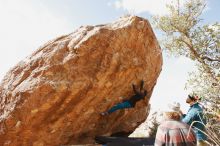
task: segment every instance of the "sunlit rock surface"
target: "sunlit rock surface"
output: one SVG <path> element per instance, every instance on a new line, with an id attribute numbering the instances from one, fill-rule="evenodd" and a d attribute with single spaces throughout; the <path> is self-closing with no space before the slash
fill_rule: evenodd
<path id="1" fill-rule="evenodd" d="M 93 138 L 97 135 L 110 135 L 120 132 L 126 132 L 130 133 L 141 123 L 146 119 L 147 115 L 148 102 L 162 67 L 162 56 L 160 47 L 149 23 L 147 20 L 134 16 L 129 16 L 121 18 L 115 22 L 103 25 L 81 27 L 72 33 L 58 38 L 48 42 L 37 50 L 31 55 L 19 63 L 7 73 L 0 85 L 0 145 L 6 146 L 58 146 L 66 144 L 90 144 L 94 142 Z M 149 91 L 148 96 L 143 100 L 138 102 L 135 108 L 118 111 L 106 117 L 101 117 L 99 114 L 119 102 L 120 95 L 126 98 L 133 94 L 131 83 L 139 83 L 142 78 L 145 82 L 145 89 Z"/>

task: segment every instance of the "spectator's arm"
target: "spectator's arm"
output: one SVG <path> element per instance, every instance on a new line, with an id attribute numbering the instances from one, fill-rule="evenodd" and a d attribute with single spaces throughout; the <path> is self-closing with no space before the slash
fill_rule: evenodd
<path id="1" fill-rule="evenodd" d="M 187 114 L 183 114 L 182 116 L 181 114 L 181 122 L 183 118 L 184 119 L 186 115 Z"/>
<path id="2" fill-rule="evenodd" d="M 180 110 L 179 109 L 179 113 L 182 117 L 183 116 L 186 114 L 182 114 L 184 113 Z"/>
<path id="3" fill-rule="evenodd" d="M 182 120 L 181 121 L 189 125 L 193 122 L 194 116 L 195 116 L 193 112 L 188 112 L 190 113 L 185 114 L 182 116 Z"/>

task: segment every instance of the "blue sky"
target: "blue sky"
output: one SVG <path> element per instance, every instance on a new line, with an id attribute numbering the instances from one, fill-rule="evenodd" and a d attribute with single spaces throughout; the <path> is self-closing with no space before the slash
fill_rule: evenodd
<path id="1" fill-rule="evenodd" d="M 165 0 L 85 0 L 18 0 L 0 0 L 0 16 L 1 20 L 0 27 L 0 42 L 1 46 L 0 51 L 0 79 L 2 79 L 6 72 L 18 62 L 23 59 L 47 41 L 63 34 L 67 34 L 74 31 L 77 28 L 82 25 L 90 25 L 101 24 L 111 22 L 123 15 L 129 13 L 138 15 L 148 19 L 151 21 L 151 14 L 159 14 L 167 12 L 164 10 L 165 4 Z M 166 54 L 163 54 L 164 58 L 164 62 L 163 69 L 159 78 L 153 94 L 151 100 L 153 107 L 165 107 L 168 101 L 179 101 L 182 105 L 184 111 L 186 111 L 187 107 L 185 103 L 185 98 L 188 93 L 184 88 L 188 72 L 193 70 L 194 68 L 193 62 L 183 57 L 179 58 L 170 58 L 166 57 Z M 211 23 L 220 21 L 220 9 L 219 11 L 220 4 L 220 0 L 208 0 L 208 8 L 203 15 L 204 22 Z M 158 31 L 154 30 L 157 36 L 159 35 Z M 166 0 L 168 3 L 170 0 Z"/>

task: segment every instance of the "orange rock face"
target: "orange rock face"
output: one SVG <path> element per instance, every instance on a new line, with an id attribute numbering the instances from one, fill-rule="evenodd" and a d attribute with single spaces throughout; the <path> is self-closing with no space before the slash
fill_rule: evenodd
<path id="1" fill-rule="evenodd" d="M 60 37 L 47 43 L 31 55 L 22 61 L 9 71 L 0 84 L 0 145 L 7 146 L 58 146 L 68 144 L 78 144 L 93 143 L 94 136 L 99 135 L 109 135 L 120 132 L 131 132 L 142 122 L 146 119 L 147 115 L 148 102 L 154 86 L 162 68 L 162 56 L 160 47 L 149 23 L 147 20 L 134 16 L 126 16 L 112 23 L 102 25 L 81 27 L 74 32 L 68 35 Z M 108 116 L 103 117 L 99 114 L 119 102 L 121 96 L 127 98 L 133 94 L 131 83 L 139 83 L 142 78 L 145 82 L 144 88 L 150 92 L 145 99 L 138 102 L 134 108 L 117 111 Z"/>

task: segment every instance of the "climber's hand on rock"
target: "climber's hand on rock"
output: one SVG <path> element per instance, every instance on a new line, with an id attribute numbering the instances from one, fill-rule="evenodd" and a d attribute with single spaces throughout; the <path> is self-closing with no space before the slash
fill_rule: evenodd
<path id="1" fill-rule="evenodd" d="M 140 86 L 140 92 L 142 92 L 144 85 L 144 80 L 142 78 Z"/>
<path id="2" fill-rule="evenodd" d="M 136 87 L 132 82 L 133 93 L 134 92 L 136 94 L 138 94 Z"/>

